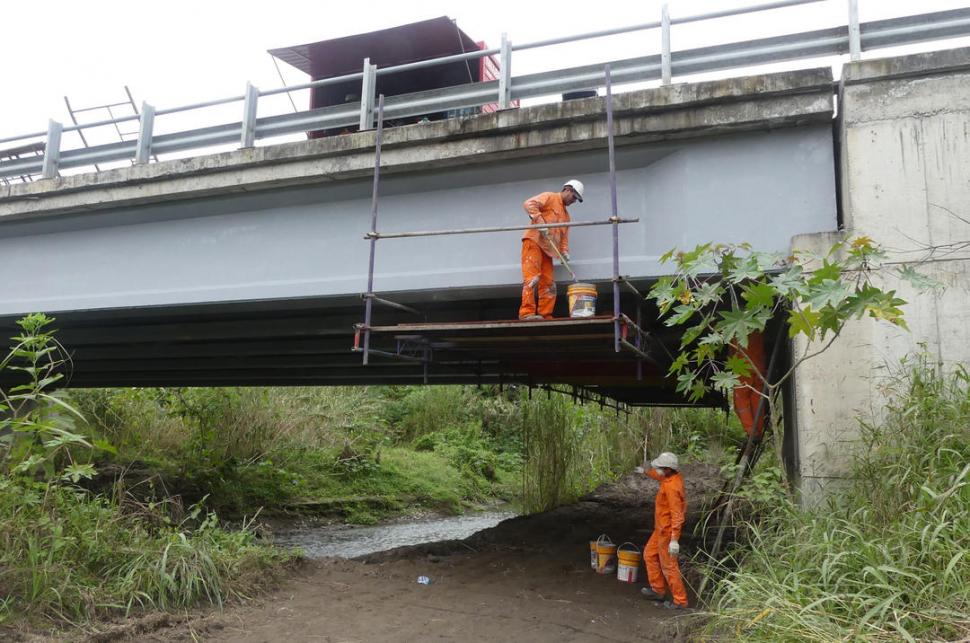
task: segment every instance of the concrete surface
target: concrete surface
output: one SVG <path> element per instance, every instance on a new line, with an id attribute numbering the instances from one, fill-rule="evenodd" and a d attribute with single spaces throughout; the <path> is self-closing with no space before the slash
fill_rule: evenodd
<path id="1" fill-rule="evenodd" d="M 375 132 L 366 132 L 267 146 L 0 187 L 0 220 L 97 209 L 299 185 L 310 185 L 372 176 Z M 615 126 L 620 145 L 709 136 L 726 133 L 830 122 L 833 110 L 831 69 L 822 68 L 676 85 L 615 94 L 614 99 Z M 465 118 L 387 129 L 384 133 L 382 174 L 394 174 L 471 165 L 581 150 L 606 148 L 605 101 L 602 97 L 507 110 Z"/>
<path id="2" fill-rule="evenodd" d="M 846 475 L 858 434 L 857 415 L 879 418 L 886 400 L 884 385 L 899 371 L 901 358 L 925 352 L 930 361 L 951 369 L 970 360 L 970 273 L 970 48 L 853 63 L 845 66 L 839 102 L 841 112 L 839 121 L 843 217 L 847 236 L 867 235 L 887 249 L 889 258 L 875 278 L 910 303 L 903 309 L 911 332 L 867 319 L 849 324 L 831 350 L 799 368 L 795 385 L 800 474 L 806 501 L 814 502 L 825 496 L 824 487 Z M 945 292 L 918 292 L 892 272 L 907 263 L 946 285 Z M 827 249 L 832 238 L 796 238 L 794 247 Z M 796 352 L 805 348 L 803 342 L 795 342 Z"/>

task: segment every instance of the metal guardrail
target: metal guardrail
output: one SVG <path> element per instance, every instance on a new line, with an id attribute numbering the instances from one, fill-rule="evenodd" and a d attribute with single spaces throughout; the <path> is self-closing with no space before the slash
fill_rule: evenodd
<path id="1" fill-rule="evenodd" d="M 159 110 L 145 102 L 141 114 L 67 127 L 51 119 L 47 131 L 0 139 L 0 144 L 45 137 L 44 155 L 0 162 L 0 178 L 40 173 L 43 178 L 54 178 L 59 170 L 127 160 L 144 165 L 155 155 L 236 143 L 242 148 L 253 147 L 257 140 L 321 129 L 347 127 L 372 128 L 375 112 L 375 84 L 378 76 L 499 54 L 500 79 L 388 97 L 385 108 L 387 118 L 402 118 L 455 109 L 479 107 L 496 101 L 501 109 L 508 108 L 514 100 L 600 87 L 605 85 L 604 63 L 512 77 L 511 52 L 659 28 L 663 34 L 661 54 L 609 62 L 614 84 L 659 80 L 668 85 L 673 76 L 716 71 L 800 59 L 848 54 L 855 60 L 864 51 L 953 37 L 970 35 L 970 8 L 922 14 L 858 24 L 857 0 L 848 0 L 848 22 L 845 26 L 674 52 L 670 46 L 671 26 L 827 0 L 780 0 L 752 6 L 671 19 L 665 4 L 660 21 L 540 41 L 513 46 L 504 33 L 500 47 L 378 69 L 365 58 L 361 72 L 263 91 L 248 83 L 243 95 Z M 362 82 L 361 103 L 352 103 L 257 119 L 258 98 L 351 81 Z M 243 101 L 243 116 L 241 121 L 162 135 L 153 134 L 155 117 Z M 137 120 L 140 132 L 137 140 L 61 151 L 62 133 Z"/>

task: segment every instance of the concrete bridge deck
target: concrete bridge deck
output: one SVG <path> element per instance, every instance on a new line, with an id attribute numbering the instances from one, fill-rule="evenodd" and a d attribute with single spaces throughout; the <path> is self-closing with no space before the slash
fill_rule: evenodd
<path id="1" fill-rule="evenodd" d="M 360 133 L 0 187 L 0 271 L 30 276 L 0 283 L 0 315 L 5 326 L 27 312 L 44 311 L 56 315 L 61 339 L 75 356 L 71 386 L 389 383 L 514 381 L 602 386 L 612 380 L 612 396 L 641 403 L 680 403 L 657 365 L 646 364 L 644 379 L 637 379 L 635 360 L 617 362 L 611 346 L 584 361 L 557 357 L 558 367 L 522 369 L 521 361 L 487 351 L 456 364 L 376 363 L 364 368 L 351 350 L 354 324 L 361 321 L 360 293 L 365 292 L 374 132 Z M 641 220 L 620 230 L 620 271 L 643 291 L 665 270 L 657 260 L 666 250 L 710 241 L 749 241 L 760 249 L 787 252 L 794 235 L 837 230 L 831 70 L 816 69 L 648 89 L 614 96 L 620 215 Z M 571 208 L 574 220 L 605 219 L 609 205 L 604 98 L 593 98 L 385 130 L 380 207 L 381 232 L 523 224 L 522 200 L 577 176 L 587 184 L 586 201 Z M 520 288 L 518 233 L 379 241 L 375 292 L 421 309 L 431 321 L 507 320 L 515 317 Z M 611 310 L 612 253 L 608 227 L 574 229 L 570 241 L 578 277 L 601 285 L 600 311 Z M 646 307 L 644 326 L 673 350 L 679 342 Z M 392 325 L 413 320 L 406 314 L 379 307 L 374 324 Z M 620 306 L 632 318 L 639 301 L 625 293 Z M 563 296 L 556 314 L 566 316 Z"/>

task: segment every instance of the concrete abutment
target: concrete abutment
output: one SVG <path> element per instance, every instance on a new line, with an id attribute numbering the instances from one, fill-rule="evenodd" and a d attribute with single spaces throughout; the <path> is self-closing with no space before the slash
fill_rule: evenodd
<path id="1" fill-rule="evenodd" d="M 849 323 L 829 350 L 798 368 L 793 387 L 797 462 L 796 473 L 806 504 L 816 503 L 850 474 L 852 454 L 858 444 L 860 419 L 879 421 L 886 407 L 886 384 L 899 373 L 901 359 L 924 354 L 930 363 L 951 370 L 970 360 L 970 271 L 970 122 L 970 48 L 850 63 L 845 66 L 839 90 L 838 139 L 844 236 L 867 236 L 887 250 L 887 258 L 874 279 L 909 303 L 903 308 L 910 331 L 867 318 Z M 917 290 L 894 271 L 907 264 L 943 284 L 945 290 Z M 792 248 L 825 253 L 840 236 L 824 233 L 797 236 Z M 797 355 L 806 348 L 805 342 L 797 339 L 792 347 Z"/>

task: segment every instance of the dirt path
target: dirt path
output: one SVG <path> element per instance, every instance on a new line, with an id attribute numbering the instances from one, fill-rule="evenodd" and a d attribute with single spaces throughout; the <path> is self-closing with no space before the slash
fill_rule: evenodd
<path id="1" fill-rule="evenodd" d="M 631 476 L 596 492 L 583 501 L 542 514 L 509 520 L 464 541 L 448 541 L 394 550 L 356 560 L 329 559 L 310 562 L 276 590 L 251 603 L 185 620 L 168 628 L 132 636 L 137 640 L 156 641 L 310 642 L 437 641 L 670 641 L 682 639 L 690 616 L 676 615 L 640 598 L 638 585 L 619 583 L 614 576 L 598 576 L 589 568 L 588 541 L 605 531 L 617 542 L 629 540 L 641 547 L 649 534 L 656 483 Z M 689 501 L 693 511 L 717 489 L 717 473 L 710 468 L 686 467 Z M 419 575 L 432 577 L 429 587 L 415 582 Z M 687 555 L 691 553 L 690 538 L 683 538 Z M 687 579 L 696 581 L 688 568 Z"/>

